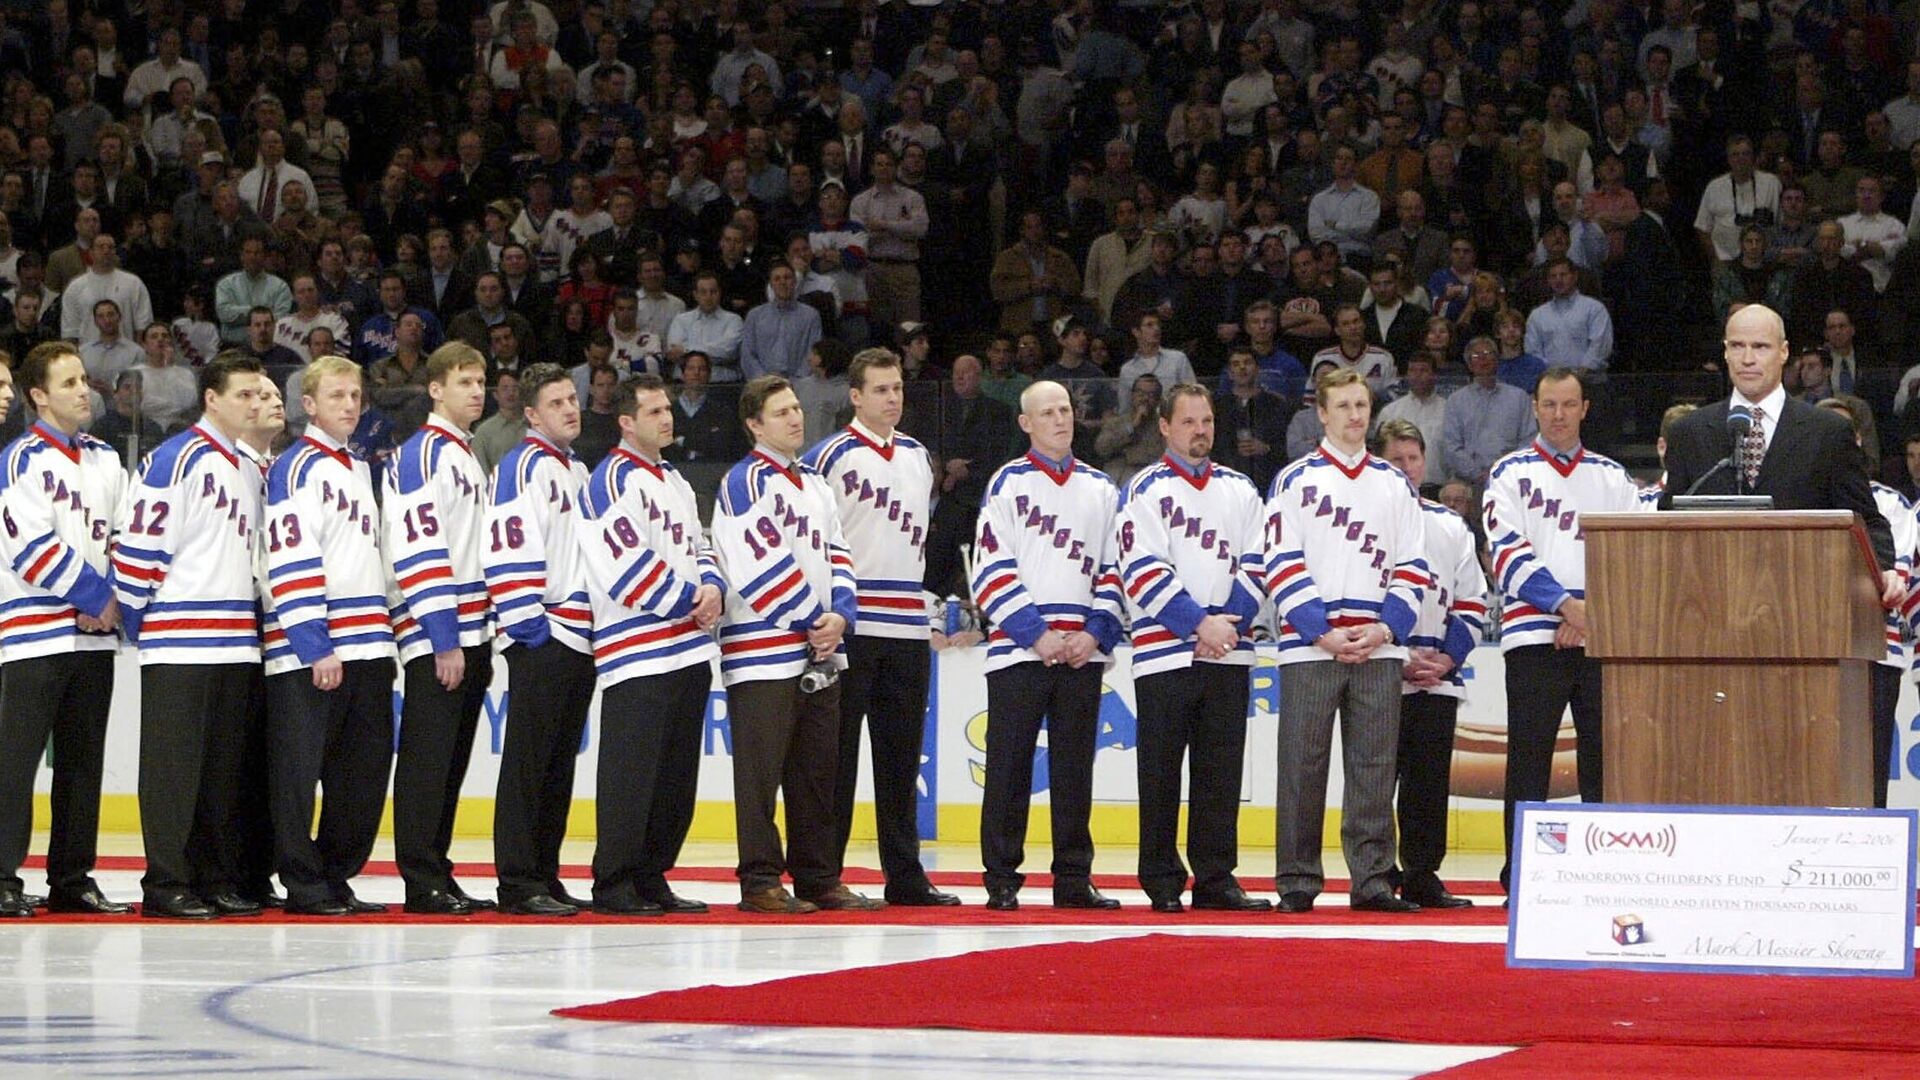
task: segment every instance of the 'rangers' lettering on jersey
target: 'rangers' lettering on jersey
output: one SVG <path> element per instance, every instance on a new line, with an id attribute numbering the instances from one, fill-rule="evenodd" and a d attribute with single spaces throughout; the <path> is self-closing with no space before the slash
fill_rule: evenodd
<path id="1" fill-rule="evenodd" d="M 1251 480 L 1240 472 L 1206 461 L 1197 470 L 1170 454 L 1131 480 L 1119 510 L 1118 558 L 1131 621 L 1135 675 L 1187 668 L 1194 662 L 1195 633 L 1203 618 L 1211 614 L 1237 615 L 1240 640 L 1234 651 L 1215 663 L 1253 664 L 1252 632 L 1265 595 L 1264 513 L 1261 499 Z"/>
<path id="2" fill-rule="evenodd" d="M 1537 441 L 1501 458 L 1491 467 L 1484 503 L 1484 518 L 1493 564 L 1493 580 L 1503 600 L 1501 648 L 1505 651 L 1528 645 L 1552 644 L 1563 618 L 1556 613 L 1568 597 L 1584 599 L 1584 534 L 1577 523 L 1580 512 L 1644 512 L 1650 510 L 1622 465 L 1580 447 L 1567 463 L 1555 459 L 1554 452 Z"/>
<path id="3" fill-rule="evenodd" d="M 261 528 L 266 550 L 268 601 L 277 626 L 265 639 L 265 671 L 268 676 L 304 669 L 329 656 L 345 661 L 391 658 L 396 654 L 389 605 L 390 576 L 377 521 L 378 511 L 368 465 L 314 425 L 271 465 L 267 478 L 267 507 Z"/>
<path id="4" fill-rule="evenodd" d="M 709 584 L 726 593 L 717 560 L 702 536 L 695 493 L 672 464 L 651 462 L 625 445 L 615 447 L 593 472 L 581 499 L 578 535 L 588 574 L 592 601 L 594 656 L 601 688 L 634 678 L 667 673 L 695 664 L 707 665 L 719 654 L 713 636 L 696 624 L 692 616 L 698 586 Z"/>
<path id="5" fill-rule="evenodd" d="M 436 412 L 388 461 L 383 511 L 388 549 L 393 558 L 396 583 L 402 601 L 393 613 L 402 663 L 432 653 L 487 644 L 493 636 L 492 611 L 482 561 L 489 491 L 487 475 L 471 451 L 470 437 Z"/>
<path id="6" fill-rule="evenodd" d="M 129 496 L 113 558 L 114 583 L 127 636 L 139 646 L 141 664 L 223 664 L 260 662 L 260 636 L 252 554 L 253 534 L 261 514 L 257 470 L 237 455 L 234 445 L 209 424 L 198 424 L 171 438 L 154 451 Z"/>
<path id="7" fill-rule="evenodd" d="M 1280 664 L 1329 659 L 1316 641 L 1331 630 L 1381 622 L 1392 632 L 1393 641 L 1371 654 L 1377 659 L 1402 659 L 1431 577 L 1426 561 L 1423 517 L 1415 491 L 1399 469 L 1364 452 L 1349 466 L 1325 443 L 1286 468 L 1276 477 L 1266 508 L 1266 582 L 1276 608 Z"/>
<path id="8" fill-rule="evenodd" d="M 972 590 L 979 609 L 991 623 L 986 672 L 1041 659 L 1031 648 L 1050 630 L 1087 632 L 1096 640 L 1103 661 L 1122 638 L 1123 601 L 1118 563 L 1116 525 L 1118 494 L 1108 476 L 1070 457 L 1058 465 L 1031 451 L 998 469 L 990 481 L 976 528 Z"/>
<path id="9" fill-rule="evenodd" d="M 12 573 L 0 573 L 0 656 L 7 661 L 71 652 L 116 650 L 117 633 L 84 633 L 77 628 L 79 615 L 98 616 L 112 598 L 109 552 L 113 518 L 120 510 L 127 479 L 118 455 L 109 444 L 83 433 L 70 438 L 41 421 L 6 447 L 0 472 L 0 549 Z"/>
<path id="10" fill-rule="evenodd" d="M 729 589 L 720 634 L 723 684 L 797 677 L 809 662 L 807 631 L 829 611 L 845 618 L 849 635 L 858 627 L 854 567 L 839 525 L 836 502 L 823 477 L 805 462 L 786 462 L 759 448 L 731 468 L 724 481 L 714 516 L 714 546 Z M 832 663 L 845 669 L 844 640 Z"/>
<path id="11" fill-rule="evenodd" d="M 922 584 L 932 476 L 930 459 L 923 445 L 896 430 L 890 440 L 882 440 L 857 420 L 804 454 L 803 461 L 823 475 L 836 501 L 841 528 L 852 557 L 857 583 L 858 632 L 863 636 L 928 640 L 930 631 Z"/>
<path id="12" fill-rule="evenodd" d="M 507 452 L 495 471 L 492 502 L 486 516 L 484 572 L 500 631 L 516 643 L 537 648 L 551 638 L 580 653 L 590 655 L 591 609 L 575 524 L 579 493 L 589 475 L 582 461 L 531 430 L 522 441 Z"/>

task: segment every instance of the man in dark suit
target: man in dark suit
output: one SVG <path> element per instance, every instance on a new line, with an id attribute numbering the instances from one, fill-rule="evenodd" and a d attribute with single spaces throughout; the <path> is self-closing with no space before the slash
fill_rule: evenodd
<path id="1" fill-rule="evenodd" d="M 981 392 L 982 363 L 975 356 L 963 354 L 952 365 L 949 393 L 943 398 L 937 435 L 931 440 L 940 497 L 930 519 L 924 587 L 941 597 L 964 589 L 960 547 L 972 539 L 986 484 L 996 469 L 1014 456 L 1019 432 L 1012 410 Z"/>
<path id="2" fill-rule="evenodd" d="M 1685 494 L 1699 481 L 1699 494 L 1730 494 L 1739 491 L 1772 496 L 1776 509 L 1851 509 L 1863 518 L 1879 565 L 1887 569 L 1895 565 L 1890 527 L 1876 506 L 1850 425 L 1841 417 L 1787 396 L 1780 382 L 1790 352 L 1780 314 L 1762 305 L 1747 305 L 1728 318 L 1725 334 L 1725 361 L 1734 386 L 1732 397 L 1703 407 L 1674 425 L 1667 439 L 1667 492 Z M 1725 423 L 1734 404 L 1753 410 L 1754 422 L 1741 447 L 1736 447 Z M 1892 608 L 1905 592 L 1894 570 L 1883 569 L 1883 603 Z M 1709 477 L 1720 461 L 1732 457 L 1732 464 Z"/>
<path id="3" fill-rule="evenodd" d="M 449 325 L 455 316 L 473 305 L 475 278 L 459 266 L 458 255 L 452 235 L 447 229 L 437 228 L 427 233 L 428 267 L 411 291 L 408 304 L 430 310 L 444 325 Z"/>

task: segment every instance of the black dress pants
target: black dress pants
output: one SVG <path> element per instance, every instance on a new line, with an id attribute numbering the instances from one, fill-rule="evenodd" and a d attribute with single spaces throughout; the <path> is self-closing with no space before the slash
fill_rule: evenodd
<path id="1" fill-rule="evenodd" d="M 210 894 L 235 889 L 244 875 L 242 839 L 247 831 L 241 816 L 248 694 L 260 672 L 258 663 L 231 664 L 156 664 L 142 666 L 142 720 L 140 742 L 139 801 L 147 869 L 141 883 L 148 901 L 177 899 L 193 893 Z"/>
<path id="2" fill-rule="evenodd" d="M 1579 790 L 1583 803 L 1602 800 L 1602 681 L 1599 661 L 1588 658 L 1583 648 L 1560 649 L 1548 644 L 1515 648 L 1505 654 L 1506 683 L 1509 712 L 1507 764 L 1505 778 L 1504 827 L 1507 861 L 1499 876 L 1504 887 L 1509 881 L 1516 802 L 1545 800 L 1549 797 L 1554 749 L 1563 715 L 1571 706 L 1577 739 L 1577 769 Z"/>
<path id="3" fill-rule="evenodd" d="M 1023 864 L 1038 734 L 1044 721 L 1048 734 L 1047 760 L 1055 890 L 1087 883 L 1090 877 L 1093 848 L 1090 826 L 1092 776 L 1103 669 L 1096 661 L 1079 668 L 1029 661 L 989 673 L 986 781 L 982 804 L 981 837 L 985 886 L 1019 888 L 1025 881 L 1018 868 Z"/>
<path id="4" fill-rule="evenodd" d="M 1187 885 L 1187 867 L 1180 860 L 1177 841 L 1183 764 L 1187 764 L 1190 808 L 1186 850 L 1193 866 L 1193 892 L 1196 897 L 1216 896 L 1236 885 L 1237 826 L 1246 739 L 1250 670 L 1246 665 L 1197 662 L 1188 667 L 1139 677 L 1135 684 L 1139 714 L 1137 756 L 1140 826 L 1139 881 L 1151 898 L 1177 898 Z"/>
<path id="5" fill-rule="evenodd" d="M 592 658 L 551 639 L 537 648 L 516 644 L 504 651 L 509 670 L 508 721 L 503 743 L 494 820 L 495 855 L 499 877 L 498 900 L 504 906 L 558 891 L 559 851 L 565 837 L 578 755 L 596 678 Z"/>
<path id="6" fill-rule="evenodd" d="M 1402 697 L 1398 750 L 1396 814 L 1399 833 L 1399 862 L 1402 886 L 1432 887 L 1439 884 L 1438 871 L 1446 852 L 1448 799 L 1450 792 L 1450 774 L 1459 699 L 1448 695 L 1422 691 Z"/>
<path id="7" fill-rule="evenodd" d="M 239 769 L 240 779 L 236 812 L 240 834 L 237 839 L 239 855 L 238 891 L 246 899 L 260 900 L 273 894 L 273 877 L 277 868 L 276 842 L 270 806 L 269 700 L 263 666 L 254 666 L 248 681 L 245 724 Z"/>
<path id="8" fill-rule="evenodd" d="M 713 669 L 703 660 L 671 672 L 623 681 L 604 690 L 600 712 L 598 774 L 601 778 L 596 803 L 597 840 L 593 862 L 593 898 L 597 902 L 659 899 L 669 892 L 664 874 L 675 864 L 694 814 L 705 719 Z"/>
<path id="9" fill-rule="evenodd" d="M 114 678 L 115 654 L 111 651 L 77 651 L 13 660 L 4 667 L 4 692 L 0 694 L 0 887 L 23 888 L 19 870 L 27 856 L 33 824 L 33 783 L 50 735 L 53 743 L 50 837 L 47 858 L 47 886 L 56 894 L 74 894 L 91 887 L 96 854 L 104 749 Z"/>
<path id="10" fill-rule="evenodd" d="M 1902 670 L 1885 664 L 1875 663 L 1869 665 L 1871 693 L 1871 745 L 1875 808 L 1886 808 L 1892 755 L 1897 751 L 1896 718 Z"/>
<path id="11" fill-rule="evenodd" d="M 916 892 L 930 888 L 919 856 L 918 793 L 931 658 L 928 641 L 852 635 L 847 641 L 849 668 L 841 677 L 839 752 L 834 797 L 836 863 L 842 870 L 851 831 L 859 767 L 863 719 L 871 748 L 875 814 L 881 866 L 889 890 Z"/>
<path id="12" fill-rule="evenodd" d="M 447 892 L 453 887 L 453 865 L 448 855 L 461 788 L 470 763 L 478 722 L 492 678 L 493 653 L 490 644 L 464 647 L 465 675 L 459 686 L 449 692 L 437 679 L 433 655 L 418 656 L 405 665 L 404 699 L 393 783 L 394 837 L 397 864 L 409 897 L 435 891 Z"/>
<path id="13" fill-rule="evenodd" d="M 350 880 L 361 872 L 374 847 L 385 802 L 393 749 L 393 660 L 346 660 L 340 685 L 329 692 L 316 689 L 310 668 L 269 676 L 271 795 L 279 874 L 289 905 L 308 905 L 351 898 Z M 316 784 L 324 791 L 317 834 L 313 825 Z"/>

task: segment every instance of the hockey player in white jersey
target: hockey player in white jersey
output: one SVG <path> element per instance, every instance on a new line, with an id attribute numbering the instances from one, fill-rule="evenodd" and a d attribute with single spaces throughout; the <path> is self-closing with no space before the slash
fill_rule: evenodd
<path id="1" fill-rule="evenodd" d="M 847 889 L 840 880 L 832 808 L 840 729 L 839 680 L 846 667 L 845 637 L 857 620 L 853 564 L 843 539 L 832 494 L 818 472 L 796 458 L 804 447 L 804 412 L 787 379 L 763 375 L 747 383 L 740 398 L 739 413 L 756 446 L 725 478 L 714 516 L 714 543 L 729 590 L 721 627 L 722 673 L 732 720 L 736 828 L 740 853 L 741 910 L 757 913 L 809 913 L 822 907 L 862 910 L 884 905 Z M 776 795 L 784 795 L 787 831 L 785 847 L 773 817 Z M 792 895 L 780 883 L 789 870 L 795 886 Z"/>
<path id="2" fill-rule="evenodd" d="M 1448 892 L 1437 873 L 1446 851 L 1448 799 L 1458 706 L 1466 694 L 1462 668 L 1485 630 L 1487 585 L 1473 535 L 1462 517 L 1446 506 L 1423 498 L 1424 539 L 1432 586 L 1424 592 L 1402 673 L 1400 729 L 1396 761 L 1399 856 L 1396 878 L 1401 898 L 1427 908 L 1471 907 L 1471 901 Z M 1419 427 L 1405 419 L 1384 422 L 1376 433 L 1382 456 L 1405 474 L 1416 491 L 1426 480 L 1425 438 Z"/>
<path id="3" fill-rule="evenodd" d="M 1167 454 L 1130 481 L 1119 511 L 1118 557 L 1131 620 L 1137 713 L 1140 814 L 1139 879 L 1156 912 L 1179 913 L 1188 875 L 1177 848 L 1183 760 L 1190 760 L 1188 850 L 1193 866 L 1193 904 L 1197 909 L 1268 911 L 1272 902 L 1247 896 L 1233 874 L 1238 860 L 1237 828 L 1253 651 L 1251 634 L 1264 597 L 1264 502 L 1246 475 L 1210 461 L 1215 435 L 1211 394 L 1198 384 L 1177 384 L 1160 400 L 1158 423 Z"/>
<path id="4" fill-rule="evenodd" d="M 1280 471 L 1267 503 L 1266 582 L 1276 607 L 1281 681 L 1276 842 L 1278 907 L 1289 914 L 1310 911 L 1324 884 L 1321 840 L 1333 723 L 1339 713 L 1343 759 L 1342 846 L 1351 877 L 1351 904 L 1355 909 L 1394 913 L 1419 910 L 1392 893 L 1394 760 L 1400 711 L 1402 662 L 1429 579 L 1418 497 L 1399 470 L 1369 454 L 1365 443 L 1372 399 L 1360 373 L 1351 369 L 1323 368 L 1316 378 L 1316 408 L 1326 433 L 1317 449 Z"/>
<path id="5" fill-rule="evenodd" d="M 123 914 L 132 907 L 106 899 L 93 879 L 102 775 L 120 618 L 108 575 L 112 527 L 127 478 L 113 447 L 84 433 L 93 416 L 90 390 L 82 359 L 64 342 L 36 346 L 22 363 L 18 381 L 39 419 L 0 454 L 0 555 L 8 564 L 0 576 L 0 654 L 7 666 L 7 688 L 0 702 L 0 918 L 33 916 L 19 873 L 33 828 L 33 778 L 52 736 L 54 780 L 47 856 L 48 910 L 85 914 Z"/>
<path id="6" fill-rule="evenodd" d="M 113 557 L 114 582 L 127 638 L 139 647 L 142 668 L 139 797 L 147 869 L 143 878 L 144 916 L 201 920 L 259 910 L 235 892 L 242 870 L 236 819 L 245 718 L 243 703 L 257 673 L 262 654 L 251 546 L 262 511 L 254 466 L 238 457 L 234 442 L 257 419 L 262 368 L 258 361 L 238 352 L 220 354 L 199 371 L 203 414 L 197 424 L 161 444 L 147 460 L 129 496 Z"/>
<path id="7" fill-rule="evenodd" d="M 993 623 L 986 663 L 989 721 L 980 837 L 990 910 L 1017 910 L 1037 739 L 1043 720 L 1047 728 L 1054 907 L 1101 909 L 1120 906 L 1092 885 L 1091 789 L 1103 671 L 1123 632 L 1116 529 L 1117 491 L 1105 474 L 1073 458 L 1073 402 L 1064 386 L 1041 380 L 1022 392 L 1019 422 L 1031 441 L 1029 453 L 999 468 L 990 480 L 975 532 L 973 595 L 984 617 Z"/>
<path id="8" fill-rule="evenodd" d="M 427 360 L 428 395 L 434 407 L 424 423 L 388 461 L 383 502 L 384 529 L 401 599 L 395 626 L 404 678 L 404 698 L 393 783 L 395 853 L 409 912 L 458 915 L 493 906 L 493 901 L 470 897 L 453 878 L 448 852 L 458 800 L 493 671 L 493 620 L 481 563 L 490 480 L 472 450 L 472 431 L 485 406 L 486 357 L 465 342 L 451 341 L 434 350 Z"/>
<path id="9" fill-rule="evenodd" d="M 721 614 L 725 588 L 714 553 L 703 537 L 694 489 L 662 454 L 674 441 L 673 407 L 662 379 L 643 372 L 621 383 L 616 401 L 622 439 L 594 469 L 579 502 L 578 537 L 587 568 L 594 615 L 595 660 L 601 694 L 598 775 L 618 779 L 598 795 L 593 897 L 595 912 L 617 915 L 697 914 L 708 905 L 673 894 L 664 875 L 675 863 L 693 817 L 713 663 L 719 654 L 712 632 Z"/>
<path id="10" fill-rule="evenodd" d="M 578 753 L 593 692 L 594 677 L 587 577 L 575 526 L 580 490 L 589 473 L 570 448 L 580 429 L 580 406 L 571 376 L 560 366 L 542 363 L 524 369 L 520 385 L 528 431 L 496 467 L 487 517 L 483 566 L 500 633 L 508 639 L 509 701 L 494 820 L 499 908 L 506 914 L 549 916 L 574 915 L 586 905 L 567 894 L 559 879 L 559 850 L 564 839 Z"/>
<path id="11" fill-rule="evenodd" d="M 841 527 L 851 554 L 857 582 L 858 618 L 848 644 L 849 668 L 841 683 L 839 754 L 834 802 L 836 847 L 842 866 L 852 823 L 864 720 L 871 748 L 875 815 L 887 903 L 915 906 L 958 905 L 958 897 L 933 889 L 919 858 L 918 791 L 931 656 L 930 631 L 922 589 L 932 475 L 930 458 L 922 443 L 897 430 L 904 403 L 903 369 L 898 354 L 878 348 L 855 355 L 847 373 L 855 420 L 811 449 L 802 459 L 823 475 L 837 502 Z"/>
<path id="12" fill-rule="evenodd" d="M 270 792 L 279 870 L 288 913 L 335 916 L 384 911 L 385 906 L 356 898 L 350 884 L 371 854 L 384 807 L 392 749 L 392 695 L 395 649 L 389 602 L 390 565 L 384 552 L 370 467 L 347 446 L 362 415 L 363 374 L 357 364 L 335 356 L 309 362 L 301 378 L 308 429 L 269 469 L 264 523 L 271 613 L 277 625 L 266 637 Z M 313 825 L 316 786 L 326 785 L 317 834 Z"/>
<path id="13" fill-rule="evenodd" d="M 1623 466 L 1582 446 L 1581 427 L 1589 407 L 1580 373 L 1568 368 L 1549 368 L 1536 385 L 1533 405 L 1540 433 L 1533 443 L 1498 459 L 1490 469 L 1484 500 L 1484 522 L 1493 564 L 1493 581 L 1502 599 L 1502 636 L 1509 715 L 1504 837 L 1510 849 L 1514 803 L 1549 798 L 1553 751 L 1563 716 L 1571 706 L 1575 726 L 1578 782 L 1583 802 L 1602 798 L 1602 710 L 1600 664 L 1585 654 L 1586 616 L 1584 536 L 1579 524 L 1580 513 L 1651 511 Z M 1503 866 L 1500 880 L 1506 885 L 1509 867 Z"/>
<path id="14" fill-rule="evenodd" d="M 1892 756 L 1898 752 L 1896 721 L 1901 678 L 1911 665 L 1911 619 L 1916 601 L 1911 584 L 1916 545 L 1920 540 L 1920 520 L 1916 520 L 1914 505 L 1896 490 L 1874 479 L 1870 484 L 1877 507 L 1889 523 L 1895 556 L 1893 570 L 1906 587 L 1904 604 L 1886 613 L 1886 654 L 1869 667 L 1871 728 L 1870 751 L 1876 808 L 1886 807 Z M 1835 397 L 1819 401 L 1819 406 L 1844 416 L 1853 428 L 1856 445 L 1862 441 L 1862 419 L 1856 416 L 1848 399 Z"/>

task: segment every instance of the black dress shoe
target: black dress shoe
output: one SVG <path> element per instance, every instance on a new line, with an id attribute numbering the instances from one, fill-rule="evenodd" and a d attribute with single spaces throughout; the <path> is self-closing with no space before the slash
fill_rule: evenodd
<path id="1" fill-rule="evenodd" d="M 1178 896 L 1168 896 L 1151 898 L 1150 904 L 1152 912 L 1167 914 L 1175 914 L 1184 912 L 1185 908 Z"/>
<path id="2" fill-rule="evenodd" d="M 549 888 L 548 896 L 556 902 L 582 910 L 590 909 L 593 905 L 588 901 L 577 898 L 571 895 L 560 884 L 556 883 Z"/>
<path id="3" fill-rule="evenodd" d="M 596 900 L 592 909 L 595 913 L 618 916 L 657 917 L 665 914 L 665 908 L 659 904 L 630 894 L 625 896 L 611 897 L 605 900 Z"/>
<path id="4" fill-rule="evenodd" d="M 1292 914 L 1300 914 L 1309 913 L 1314 911 L 1315 895 L 1304 891 L 1289 891 L 1280 896 L 1277 910 L 1283 913 Z"/>
<path id="5" fill-rule="evenodd" d="M 918 890 L 896 892 L 889 890 L 883 896 L 890 905 L 909 907 L 927 907 L 960 906 L 962 902 L 961 898 L 954 894 L 943 892 L 929 886 Z"/>
<path id="6" fill-rule="evenodd" d="M 199 921 L 213 920 L 219 916 L 218 910 L 191 895 L 172 896 L 147 898 L 140 906 L 140 914 L 144 917 Z"/>
<path id="7" fill-rule="evenodd" d="M 330 897 L 310 902 L 297 902 L 290 899 L 284 904 L 284 912 L 289 915 L 332 917 L 344 917 L 353 914 L 353 908 L 347 903 Z"/>
<path id="8" fill-rule="evenodd" d="M 1272 904 L 1268 899 L 1251 897 L 1237 884 L 1212 894 L 1194 896 L 1191 906 L 1197 910 L 1211 910 L 1253 912 L 1266 912 L 1271 910 Z"/>
<path id="9" fill-rule="evenodd" d="M 1018 888 L 1010 886 L 999 886 L 988 888 L 988 898 L 985 905 L 987 909 L 997 911 L 1013 911 L 1019 909 Z"/>
<path id="10" fill-rule="evenodd" d="M 110 915 L 130 914 L 134 910 L 131 904 L 115 902 L 105 897 L 96 886 L 91 886 L 73 893 L 53 893 L 49 896 L 48 910 L 53 913 L 64 913 Z"/>
<path id="11" fill-rule="evenodd" d="M 648 901 L 658 906 L 667 914 L 704 914 L 710 910 L 708 903 L 683 897 L 670 892 L 644 898 Z"/>
<path id="12" fill-rule="evenodd" d="M 389 911 L 388 905 L 383 903 L 363 900 L 349 893 L 344 902 L 353 915 L 362 915 L 383 914 Z"/>
<path id="13" fill-rule="evenodd" d="M 10 889 L 0 890 L 0 918 L 16 918 L 21 919 L 34 917 L 35 911 L 33 907 L 20 892 Z"/>
<path id="14" fill-rule="evenodd" d="M 1055 888 L 1053 906 L 1060 909 L 1109 910 L 1117 909 L 1121 906 L 1118 900 L 1105 897 L 1100 891 L 1089 883 L 1064 889 Z"/>
<path id="15" fill-rule="evenodd" d="M 537 894 L 509 903 L 502 903 L 497 910 L 506 915 L 546 917 L 564 917 L 578 915 L 581 909 L 570 904 L 563 903 L 548 895 Z"/>
<path id="16" fill-rule="evenodd" d="M 1393 896 L 1390 892 L 1377 895 L 1354 899 L 1349 903 L 1350 910 L 1379 913 L 1407 914 L 1420 911 L 1422 905 Z"/>
<path id="17" fill-rule="evenodd" d="M 22 896 L 23 901 L 33 908 L 38 909 L 43 909 L 47 907 L 48 903 L 48 897 L 44 895 L 33 894 L 27 893 Z"/>
<path id="18" fill-rule="evenodd" d="M 260 915 L 264 909 L 260 904 L 244 898 L 229 889 L 203 896 L 205 903 L 216 910 L 221 916 L 239 917 Z"/>
<path id="19" fill-rule="evenodd" d="M 498 905 L 495 899 L 476 897 L 469 894 L 456 882 L 450 885 L 448 892 L 455 897 L 465 902 L 476 911 L 489 911 L 496 910 Z"/>
<path id="20" fill-rule="evenodd" d="M 462 916 L 472 914 L 476 909 L 468 901 L 449 892 L 436 889 L 409 895 L 402 908 L 407 913 L 417 914 Z"/>
<path id="21" fill-rule="evenodd" d="M 1455 909 L 1471 907 L 1475 904 L 1471 899 L 1454 895 L 1447 891 L 1444 886 L 1435 885 L 1426 887 L 1411 887 L 1403 888 L 1401 895 L 1403 899 L 1417 904 L 1423 908 L 1446 909 Z"/>

